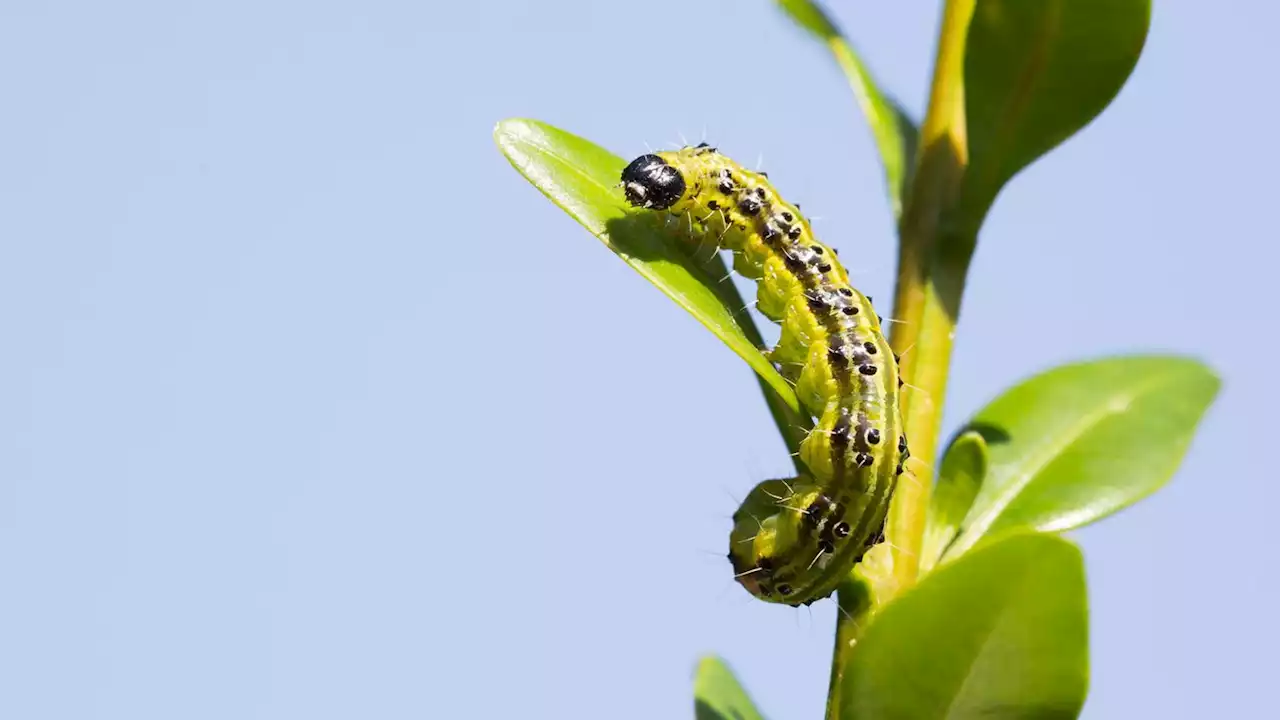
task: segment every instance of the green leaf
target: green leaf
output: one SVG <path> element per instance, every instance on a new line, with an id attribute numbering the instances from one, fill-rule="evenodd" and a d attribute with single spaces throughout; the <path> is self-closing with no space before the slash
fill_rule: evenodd
<path id="1" fill-rule="evenodd" d="M 971 507 L 987 470 L 988 452 L 985 440 L 979 432 L 968 430 L 959 434 L 951 444 L 943 458 L 928 510 L 921 559 L 921 572 L 926 572 L 934 566 L 958 532 L 961 522 Z"/>
<path id="2" fill-rule="evenodd" d="M 718 254 L 709 260 L 695 260 L 688 243 L 654 214 L 632 212 L 617 185 L 626 161 L 582 138 L 535 120 L 510 119 L 499 122 L 494 131 L 495 141 L 513 166 L 545 195 L 602 241 L 607 247 L 710 330 L 744 360 L 759 376 L 770 410 L 791 451 L 795 453 L 811 421 L 800 409 L 793 389 L 759 349 L 764 343 L 733 283 L 718 281 L 728 273 Z"/>
<path id="3" fill-rule="evenodd" d="M 758 712 L 747 694 L 738 682 L 730 669 L 722 661 L 715 657 L 707 656 L 700 661 L 696 672 L 694 693 L 695 697 L 695 720 L 763 720 L 763 716 Z"/>
<path id="4" fill-rule="evenodd" d="M 982 434 L 989 449 L 988 471 L 959 537 L 945 553 L 948 561 L 969 549 L 983 536 L 1027 528 L 1056 532 L 1089 523 L 1127 506 L 1157 490 L 1174 474 L 1192 439 L 1198 423 L 1219 389 L 1220 381 L 1207 367 L 1191 359 L 1159 355 L 1117 357 L 1063 366 L 1034 377 L 1009 390 L 977 414 L 968 427 Z"/>
<path id="5" fill-rule="evenodd" d="M 1109 104 L 1125 83 L 1143 50 L 1150 18 L 1150 0 L 985 0 L 977 4 L 968 34 L 964 73 L 969 160 L 956 221 L 975 234 L 1001 188 L 1022 169 L 1085 126 Z"/>
<path id="6" fill-rule="evenodd" d="M 867 629 L 844 676 L 839 717 L 845 720 L 1050 720 L 1076 717 L 1084 702 L 1088 683 L 1088 625 L 1085 578 L 1081 555 L 1074 545 L 1056 536 L 1029 534 L 1004 538 L 936 570 L 886 606 Z"/>
<path id="7" fill-rule="evenodd" d="M 892 207 L 896 218 L 900 216 L 914 161 L 918 135 L 916 126 L 899 104 L 881 92 L 874 78 L 856 51 L 821 7 L 810 0 L 777 0 L 780 7 L 798 24 L 827 45 L 849 82 L 860 108 L 870 127 L 884 167 Z"/>

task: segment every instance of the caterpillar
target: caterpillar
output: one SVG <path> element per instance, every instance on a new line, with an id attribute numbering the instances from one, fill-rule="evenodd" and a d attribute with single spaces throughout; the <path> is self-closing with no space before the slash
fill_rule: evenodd
<path id="1" fill-rule="evenodd" d="M 870 547 L 882 539 L 889 500 L 910 456 L 899 408 L 900 382 L 897 363 L 869 299 L 852 287 L 834 249 L 819 242 L 798 207 L 780 198 L 763 173 L 748 171 L 704 142 L 698 146 L 641 155 L 623 169 L 620 186 L 632 208 L 686 219 L 733 253 L 734 271 L 758 283 L 756 309 L 781 326 L 780 339 L 766 355 L 794 385 L 800 403 L 817 421 L 800 445 L 799 456 L 808 473 L 797 478 L 766 480 L 754 488 L 734 514 L 729 556 L 738 583 L 760 600 L 797 606 L 827 597 L 845 579 Z"/>

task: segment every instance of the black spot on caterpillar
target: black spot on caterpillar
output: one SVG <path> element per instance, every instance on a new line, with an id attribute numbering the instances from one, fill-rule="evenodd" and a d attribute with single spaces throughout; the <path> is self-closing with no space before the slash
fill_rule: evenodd
<path id="1" fill-rule="evenodd" d="M 889 502 L 908 454 L 899 408 L 898 367 L 869 299 L 852 287 L 835 251 L 817 240 L 798 207 L 783 200 L 761 173 L 749 171 L 706 145 L 639 156 L 624 169 L 621 179 L 626 200 L 635 208 L 669 213 L 698 226 L 734 254 L 734 270 L 758 283 L 756 305 L 762 314 L 781 325 L 780 341 L 767 355 L 794 384 L 801 403 L 818 421 L 799 448 L 808 476 L 759 483 L 735 514 L 729 556 L 738 582 L 759 599 L 793 605 L 807 604 L 829 595 L 881 535 Z"/>

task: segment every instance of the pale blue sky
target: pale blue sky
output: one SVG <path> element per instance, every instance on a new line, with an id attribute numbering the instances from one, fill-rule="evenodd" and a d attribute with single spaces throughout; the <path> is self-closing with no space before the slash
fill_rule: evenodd
<path id="1" fill-rule="evenodd" d="M 553 122 L 628 156 L 685 138 L 706 138 L 749 163 L 761 156 L 777 186 L 819 218 L 818 233 L 845 252 L 867 293 L 889 297 L 893 269 L 892 230 L 873 149 L 843 81 L 826 55 L 762 0 L 607 2 L 47 2 L 0 7 L 0 331 L 0 679 L 0 716 L 8 718 L 689 718 L 691 667 L 702 652 L 726 657 L 773 720 L 820 716 L 835 612 L 829 601 L 801 611 L 754 602 L 731 581 L 722 557 L 735 497 L 788 464 L 748 370 L 724 347 L 512 172 L 490 140 L 495 121 L 521 115 Z M 1269 526 L 1279 494 L 1270 464 L 1280 387 L 1273 369 L 1276 246 L 1275 3 L 1158 1 L 1148 50 L 1124 93 L 1096 124 L 1017 178 L 997 203 L 982 237 L 959 332 L 946 424 L 948 431 L 1012 381 L 1057 363 L 1128 350 L 1177 350 L 1203 356 L 1226 382 L 1182 471 L 1161 495 L 1075 535 L 1087 554 L 1093 622 L 1093 687 L 1085 717 L 1262 717 L 1272 703 L 1280 594 Z M 919 114 L 931 63 L 935 3 L 836 2 L 838 16 L 890 89 Z M 715 45 L 747 62 L 742 97 L 697 84 L 691 69 Z"/>

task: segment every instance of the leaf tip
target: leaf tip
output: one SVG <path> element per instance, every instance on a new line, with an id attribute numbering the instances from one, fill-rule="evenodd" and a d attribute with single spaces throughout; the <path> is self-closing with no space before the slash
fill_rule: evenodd
<path id="1" fill-rule="evenodd" d="M 778 7 L 790 17 L 794 22 L 820 39 L 827 40 L 840 37 L 841 33 L 824 9 L 815 2 L 808 0 L 777 0 Z"/>
<path id="2" fill-rule="evenodd" d="M 1223 381 L 1221 376 L 1216 369 L 1197 356 L 1172 354 L 1164 356 L 1154 356 L 1158 359 L 1164 359 L 1171 363 L 1178 363 L 1183 367 L 1188 378 L 1195 375 L 1195 380 L 1202 384 L 1210 402 L 1218 393 L 1221 388 Z"/>
<path id="3" fill-rule="evenodd" d="M 710 672 L 714 672 L 720 670 L 726 666 L 723 659 L 712 653 L 707 653 L 698 658 L 695 665 L 695 677 L 700 678 Z"/>
<path id="4" fill-rule="evenodd" d="M 495 125 L 492 132 L 495 143 L 501 148 L 506 148 L 510 139 L 526 127 L 528 121 L 522 118 L 507 118 L 498 121 Z"/>
<path id="5" fill-rule="evenodd" d="M 557 129 L 545 123 L 529 118 L 513 117 L 501 120 L 496 123 L 493 130 L 494 140 L 503 151 L 508 154 L 518 146 L 524 144 L 534 143 L 541 139 L 545 141 L 548 133 Z"/>
<path id="6" fill-rule="evenodd" d="M 1206 363 L 1199 361 L 1195 361 L 1201 371 L 1205 377 L 1207 383 L 1211 385 L 1215 394 L 1221 387 L 1223 383 L 1222 377 L 1216 369 Z"/>

